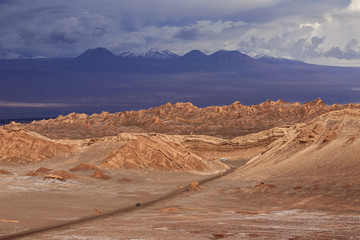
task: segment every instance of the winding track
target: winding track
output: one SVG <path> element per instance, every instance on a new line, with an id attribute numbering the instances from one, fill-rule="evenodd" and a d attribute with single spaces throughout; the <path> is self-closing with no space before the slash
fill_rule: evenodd
<path id="1" fill-rule="evenodd" d="M 88 216 L 74 220 L 58 224 L 55 224 L 42 227 L 19 232 L 7 235 L 0 236 L 0 240 L 17 239 L 19 238 L 32 236 L 41 233 L 57 229 L 59 229 L 85 223 L 90 221 L 102 219 L 116 215 L 123 214 L 149 207 L 157 203 L 177 197 L 186 192 L 190 190 L 189 184 L 186 188 L 178 189 L 171 192 L 159 198 L 146 202 L 141 203 L 141 206 L 133 206 L 122 208 L 117 209 L 110 211 L 97 215 L 92 216 Z M 233 166 L 229 166 L 232 168 L 224 172 L 200 181 L 199 180 L 199 184 L 204 184 L 215 180 L 230 174 L 234 172 L 238 168 Z"/>

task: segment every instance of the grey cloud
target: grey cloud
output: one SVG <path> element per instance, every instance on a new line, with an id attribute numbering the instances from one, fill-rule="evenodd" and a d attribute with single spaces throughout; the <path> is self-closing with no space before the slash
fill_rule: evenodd
<path id="1" fill-rule="evenodd" d="M 250 23 L 261 23 L 268 22 L 273 20 L 282 18 L 295 16 L 300 14 L 309 16 L 314 15 L 321 15 L 326 14 L 330 12 L 335 8 L 345 8 L 350 2 L 350 0 L 298 0 L 294 1 L 282 1 L 276 4 L 269 7 L 267 6 L 261 7 L 254 9 L 242 12 L 241 15 L 241 20 Z M 238 19 L 238 14 L 236 14 L 229 20 Z"/>
<path id="2" fill-rule="evenodd" d="M 24 30 L 24 28 L 21 32 L 24 39 L 32 39 L 33 35 L 37 37 L 38 42 L 45 44 L 52 44 L 50 45 L 62 44 L 71 45 L 75 43 L 82 43 L 85 45 L 91 43 L 97 38 L 102 38 L 103 35 L 105 35 L 111 31 L 111 27 L 112 21 L 105 17 L 97 14 L 93 14 L 86 12 L 84 12 L 75 17 L 73 16 L 65 18 L 58 19 L 54 21 L 41 24 L 42 29 L 35 28 Z M 101 41 L 102 39 L 98 40 Z"/>
<path id="3" fill-rule="evenodd" d="M 308 57 L 320 57 L 322 54 L 320 48 L 319 50 L 319 46 L 325 39 L 325 37 L 322 38 L 315 36 L 313 37 L 312 37 L 310 41 L 308 39 L 304 38 L 299 39 L 296 43 L 295 43 L 293 48 L 296 52 L 293 53 L 293 56 L 304 59 Z"/>
<path id="4" fill-rule="evenodd" d="M 16 53 L 3 50 L 0 49 L 0 59 L 18 59 L 23 57 L 21 55 Z"/>
<path id="5" fill-rule="evenodd" d="M 359 19 L 358 14 L 345 12 L 351 0 L 245 0 L 241 1 L 237 0 L 181 0 L 108 0 L 101 2 L 97 0 L 64 0 L 60 2 L 44 0 L 1 0 L 0 5 L 0 49 L 27 56 L 73 56 L 95 46 L 103 46 L 116 53 L 124 50 L 135 51 L 144 51 L 153 47 L 164 48 L 175 51 L 180 54 L 197 47 L 208 53 L 223 48 L 230 50 L 240 50 L 253 55 L 289 56 L 302 60 L 332 56 L 341 59 L 360 59 L 358 43 L 356 39 L 360 39 L 360 33 L 357 26 Z M 344 22 L 348 27 L 344 28 Z"/>
<path id="6" fill-rule="evenodd" d="M 210 43 L 216 45 L 220 44 L 225 47 L 229 47 L 229 42 L 223 40 L 231 37 L 232 33 L 238 34 L 246 24 L 240 21 L 236 22 L 230 21 L 224 21 L 220 20 L 216 21 L 206 20 L 202 20 L 188 25 L 180 26 L 163 26 L 159 27 L 155 26 L 150 26 L 142 28 L 134 32 L 128 32 L 111 39 L 113 46 L 120 48 L 124 46 L 128 46 L 132 43 L 136 43 L 140 49 L 121 49 L 119 50 L 141 51 L 145 51 L 152 47 L 170 49 L 180 54 L 198 47 L 196 46 L 201 45 L 201 50 L 207 51 L 213 47 L 208 44 Z M 188 44 L 193 46 L 190 49 Z M 206 40 L 207 44 L 203 44 Z M 218 50 L 219 46 L 215 49 Z"/>
<path id="7" fill-rule="evenodd" d="M 324 53 L 324 56 L 327 57 L 331 57 L 341 59 L 345 59 L 349 60 L 354 59 L 359 59 L 360 57 L 360 50 L 358 49 L 357 48 L 357 43 L 358 43 L 356 39 L 352 39 L 346 44 L 345 49 L 346 50 L 343 50 L 339 47 L 334 47 Z"/>
<path id="8" fill-rule="evenodd" d="M 301 38 L 297 40 L 290 49 L 292 57 L 293 56 L 304 56 L 307 49 L 306 45 L 307 41 L 307 39 L 305 38 Z"/>
<path id="9" fill-rule="evenodd" d="M 346 6 L 351 2 L 347 0 L 346 5 L 342 5 L 344 9 L 335 9 L 325 14 L 318 16 L 314 15 L 302 16 L 292 16 L 262 24 L 252 24 L 245 36 L 240 38 L 239 44 L 239 48 L 248 53 L 279 56 L 289 56 L 301 60 L 308 61 L 314 59 L 318 59 L 324 63 L 328 57 L 347 60 L 360 59 L 360 50 L 356 39 L 359 39 L 360 35 L 357 27 L 357 23 L 360 19 L 358 14 L 350 13 L 346 10 Z M 294 1 L 288 1 L 288 4 L 294 4 Z M 307 2 L 305 0 L 297 2 Z M 346 23 L 347 27 L 343 27 Z M 344 47 L 344 43 L 348 42 Z M 333 63 L 335 61 L 329 60 Z"/>
<path id="10" fill-rule="evenodd" d="M 344 53 L 339 47 L 334 47 L 332 48 L 328 51 L 324 53 L 324 56 L 327 57 L 341 58 L 345 58 Z"/>
<path id="11" fill-rule="evenodd" d="M 15 1 L 11 0 L 2 0 L 1 2 L 0 0 L 0 5 L 10 4 L 11 3 Z"/>
<path id="12" fill-rule="evenodd" d="M 58 108 L 67 107 L 72 107 L 77 106 L 77 104 L 73 104 L 57 103 L 34 103 L 16 102 L 4 101 L 0 101 L 0 107 L 12 107 L 10 108 L 18 107 L 25 108 L 23 107 L 36 108 L 45 108 L 60 107 Z"/>
<path id="13" fill-rule="evenodd" d="M 195 40 L 197 37 L 199 33 L 196 29 L 188 28 L 183 28 L 185 29 L 181 29 L 173 36 L 176 38 L 178 38 L 184 40 Z"/>
<path id="14" fill-rule="evenodd" d="M 23 15 L 28 15 L 26 16 L 33 17 L 34 15 L 43 14 L 48 14 L 53 16 L 55 14 L 67 14 L 65 13 L 69 10 L 67 6 L 56 4 L 58 5 L 54 5 L 42 6 L 34 7 L 27 9 L 23 12 Z"/>
<path id="15" fill-rule="evenodd" d="M 240 49 L 245 52 L 250 53 L 255 49 L 257 50 L 256 55 L 272 55 L 282 57 L 293 57 L 297 59 L 304 59 L 310 56 L 313 57 L 317 57 L 321 56 L 321 51 L 319 47 L 326 37 L 319 37 L 315 36 L 309 39 L 304 33 L 300 34 L 300 36 L 306 36 L 298 38 L 298 33 L 291 32 L 287 32 L 280 35 L 277 35 L 268 39 L 264 37 L 260 36 L 251 36 L 249 40 L 244 40 L 240 41 L 238 45 Z M 307 26 L 306 31 L 311 27 Z"/>
<path id="16" fill-rule="evenodd" d="M 54 30 L 50 32 L 48 36 L 48 42 L 51 43 L 62 43 L 71 44 L 79 41 L 81 37 L 81 35 L 74 33 L 67 33 L 62 31 Z"/>
<path id="17" fill-rule="evenodd" d="M 325 38 L 325 37 L 322 38 L 315 36 L 311 39 L 311 42 L 314 48 L 318 48 L 320 44 L 324 42 Z"/>
<path id="18" fill-rule="evenodd" d="M 357 46 L 358 41 L 355 39 L 351 39 L 350 42 L 347 43 L 345 49 L 346 52 L 354 51 L 354 50 Z"/>

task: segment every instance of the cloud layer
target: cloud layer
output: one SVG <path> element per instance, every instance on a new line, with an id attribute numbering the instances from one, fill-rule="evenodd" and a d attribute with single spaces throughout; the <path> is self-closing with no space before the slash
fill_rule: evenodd
<path id="1" fill-rule="evenodd" d="M 64 108 L 77 106 L 76 104 L 72 104 L 54 103 L 34 103 L 18 102 L 4 101 L 0 101 L 0 107 L 17 108 L 17 107 L 22 108 Z"/>
<path id="2" fill-rule="evenodd" d="M 76 56 L 88 48 L 105 47 L 116 53 L 123 51 L 141 52 L 153 48 L 168 49 L 181 54 L 193 49 L 198 49 L 210 53 L 220 49 L 239 50 L 253 56 L 270 55 L 277 57 L 288 57 L 321 64 L 360 65 L 360 31 L 357 24 L 360 20 L 360 0 L 321 0 L 317 1 L 303 0 L 246 0 L 242 1 L 234 0 L 217 1 L 213 0 L 184 1 L 166 0 L 125 0 L 121 1 L 111 0 L 98 1 L 92 0 L 65 1 L 59 2 L 43 0 L 14 0 L 0 2 L 0 21 L 3 25 L 0 29 L 0 51 L 4 52 L 3 56 L 15 56 L 19 54 L 32 57 L 41 56 Z"/>

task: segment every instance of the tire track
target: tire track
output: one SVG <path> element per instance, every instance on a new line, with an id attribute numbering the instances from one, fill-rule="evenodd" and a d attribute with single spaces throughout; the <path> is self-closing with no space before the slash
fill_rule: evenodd
<path id="1" fill-rule="evenodd" d="M 156 204 L 163 201 L 172 199 L 181 195 L 189 191 L 190 189 L 190 184 L 186 188 L 178 189 L 171 192 L 163 196 L 153 200 L 141 203 L 140 207 L 135 205 L 129 207 L 121 208 L 106 212 L 98 215 L 88 216 L 74 220 L 58 224 L 55 224 L 33 229 L 28 230 L 6 235 L 0 236 L 0 240 L 18 239 L 23 237 L 27 237 L 53 230 L 60 229 L 86 223 L 91 221 L 98 220 L 110 217 L 121 214 L 129 213 L 138 210 L 142 209 L 147 208 Z M 210 182 L 230 174 L 234 172 L 238 167 L 230 166 L 231 168 L 224 172 L 208 178 L 199 181 L 200 185 Z"/>

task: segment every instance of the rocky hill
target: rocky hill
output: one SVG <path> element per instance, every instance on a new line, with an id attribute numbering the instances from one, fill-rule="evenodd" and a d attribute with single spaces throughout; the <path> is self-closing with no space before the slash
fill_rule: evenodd
<path id="1" fill-rule="evenodd" d="M 102 166 L 121 169 L 147 169 L 167 171 L 206 171 L 213 167 L 212 165 L 218 165 L 218 169 L 222 164 L 218 162 L 214 164 L 193 153 L 189 150 L 173 142 L 167 141 L 156 136 L 141 136 L 139 137 L 128 141 L 118 149 L 113 152 L 106 158 L 102 164 Z M 222 168 L 226 168 L 223 164 Z"/>
<path id="2" fill-rule="evenodd" d="M 241 170 L 244 175 L 249 176 L 256 176 L 260 178 L 270 178 L 304 176 L 322 177 L 342 179 L 351 176 L 359 176 L 360 171 L 359 167 L 360 161 L 358 157 L 360 154 L 360 109 L 343 109 L 343 110 L 327 113 L 312 120 L 307 123 L 299 124 L 292 126 L 284 136 L 275 141 L 265 150 L 261 154 L 254 158 Z"/>
<path id="3" fill-rule="evenodd" d="M 19 128 L 15 128 L 9 129 L 0 128 L 0 161 L 4 162 L 15 163 L 30 163 L 37 162 L 57 156 L 65 156 L 69 155 L 75 151 L 75 148 L 67 145 L 54 142 L 41 136 L 37 136 L 24 130 Z"/>
<path id="4" fill-rule="evenodd" d="M 243 105 L 239 102 L 224 106 L 212 106 L 204 108 L 199 108 L 190 103 L 178 103 L 174 104 L 168 103 L 164 105 L 146 110 L 112 113 L 104 112 L 92 115 L 73 113 L 66 116 L 60 116 L 55 119 L 36 121 L 29 124 L 24 124 L 21 126 L 25 129 L 37 132 L 50 138 L 61 138 L 78 139 L 108 136 L 113 136 L 123 132 L 138 133 L 147 133 L 152 132 L 168 134 L 193 135 L 202 135 L 215 136 L 230 139 L 236 137 L 258 132 L 275 127 L 282 126 L 291 125 L 308 121 L 328 112 L 344 109 L 358 109 L 360 106 L 353 104 L 342 105 L 338 104 L 330 105 L 323 103 L 321 99 L 319 99 L 303 104 L 286 102 L 279 100 L 275 102 L 270 100 L 257 105 L 247 106 Z M 10 127 L 15 124 L 9 124 Z"/>

